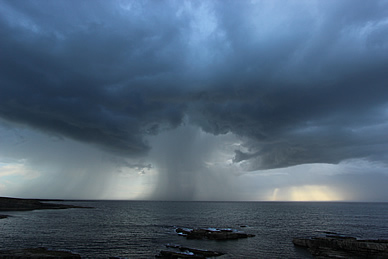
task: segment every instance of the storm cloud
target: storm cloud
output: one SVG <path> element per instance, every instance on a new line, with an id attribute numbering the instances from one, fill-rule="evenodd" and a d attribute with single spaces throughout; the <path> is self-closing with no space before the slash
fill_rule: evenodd
<path id="1" fill-rule="evenodd" d="M 119 156 L 134 158 L 146 157 L 153 148 L 149 139 L 188 124 L 214 136 L 233 134 L 241 139 L 242 144 L 236 148 L 232 163 L 241 164 L 246 171 L 279 168 L 312 163 L 337 163 L 351 159 L 364 159 L 385 164 L 388 160 L 388 25 L 388 1 L 345 0 L 341 1 L 77 1 L 0 1 L 0 22 L 1 53 L 0 60 L 0 117 L 4 120 L 49 134 L 87 143 Z M 182 153 L 185 145 L 177 147 Z M 152 167 L 145 163 L 145 170 Z"/>

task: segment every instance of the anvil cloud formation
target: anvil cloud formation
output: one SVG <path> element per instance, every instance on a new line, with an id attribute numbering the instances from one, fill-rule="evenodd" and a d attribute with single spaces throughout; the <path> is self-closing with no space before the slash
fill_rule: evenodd
<path id="1" fill-rule="evenodd" d="M 154 148 L 151 139 L 182 127 L 194 127 L 206 134 L 220 138 L 231 134 L 242 142 L 232 150 L 231 164 L 244 164 L 244 171 L 251 171 L 320 163 L 337 164 L 344 161 L 359 160 L 385 167 L 388 159 L 388 1 L 382 0 L 365 1 L 361 0 L 323 1 L 5 1 L 0 2 L 0 31 L 1 45 L 0 68 L 0 118 L 11 127 L 24 127 L 47 134 L 73 140 L 93 146 L 117 157 L 146 160 Z M 153 166 L 146 163 L 142 165 L 130 164 L 126 166 L 149 170 Z M 174 138 L 164 146 L 174 145 Z"/>

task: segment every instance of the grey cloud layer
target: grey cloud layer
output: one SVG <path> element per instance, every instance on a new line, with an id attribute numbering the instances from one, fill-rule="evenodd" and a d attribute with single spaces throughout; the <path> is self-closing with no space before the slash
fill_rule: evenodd
<path id="1" fill-rule="evenodd" d="M 0 116 L 5 119 L 28 125 L 41 130 L 96 144 L 104 148 L 127 155 L 144 155 L 150 148 L 144 140 L 145 136 L 180 126 L 186 115 L 190 122 L 213 134 L 232 132 L 247 139 L 246 151 L 236 151 L 235 162 L 249 161 L 249 169 L 270 168 L 317 162 L 335 163 L 348 158 L 364 157 L 387 162 L 387 133 L 388 75 L 388 1 L 323 1 L 293 2 L 278 1 L 250 3 L 243 1 L 218 2 L 214 1 L 193 2 L 173 1 L 130 2 L 124 7 L 121 2 L 43 2 L 1 1 L 0 30 L 2 52 L 0 66 Z"/>

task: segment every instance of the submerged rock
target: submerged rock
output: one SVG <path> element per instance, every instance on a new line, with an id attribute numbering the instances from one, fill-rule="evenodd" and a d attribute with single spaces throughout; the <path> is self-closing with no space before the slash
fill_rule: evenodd
<path id="1" fill-rule="evenodd" d="M 325 237 L 296 238 L 292 241 L 294 245 L 308 248 L 312 255 L 317 256 L 324 258 L 388 258 L 388 240 L 360 240 L 353 237 L 348 237 L 334 234 L 330 234 Z"/>
<path id="2" fill-rule="evenodd" d="M 159 255 L 155 256 L 158 258 L 203 258 L 214 257 L 224 255 L 224 253 L 214 251 L 199 249 L 186 247 L 178 245 L 171 245 L 169 244 L 165 247 L 175 249 L 180 251 L 164 250 L 160 251 Z"/>
<path id="3" fill-rule="evenodd" d="M 187 239 L 199 239 L 220 240 L 227 240 L 243 238 L 253 237 L 256 235 L 250 234 L 249 234 L 239 231 L 231 229 L 227 229 L 205 228 L 189 229 L 187 228 L 177 228 L 176 231 L 179 235 L 186 236 Z"/>
<path id="4" fill-rule="evenodd" d="M 60 251 L 50 250 L 46 248 L 40 247 L 38 248 L 30 248 L 24 249 L 8 250 L 0 251 L 0 258 L 15 259 L 39 258 L 68 258 L 70 259 L 81 258 L 81 256 L 68 251 Z"/>
<path id="5" fill-rule="evenodd" d="M 171 251 L 165 250 L 161 250 L 163 251 L 160 251 L 159 255 L 154 256 L 157 258 L 170 258 L 174 259 L 183 258 L 205 258 L 202 256 L 197 256 L 192 253 L 180 252 Z"/>

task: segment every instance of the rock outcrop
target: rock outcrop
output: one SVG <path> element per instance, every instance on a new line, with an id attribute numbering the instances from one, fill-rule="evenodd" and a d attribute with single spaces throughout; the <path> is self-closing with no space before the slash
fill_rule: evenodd
<path id="1" fill-rule="evenodd" d="M 198 228 L 194 229 L 188 228 L 176 228 L 175 230 L 179 235 L 184 236 L 188 239 L 194 239 L 217 240 L 229 240 L 243 238 L 254 237 L 255 235 L 246 233 L 233 229 L 204 228 Z M 160 251 L 159 255 L 156 255 L 157 258 L 206 258 L 220 256 L 225 254 L 220 252 L 206 250 L 186 247 L 178 245 L 169 245 L 171 244 L 165 246 L 170 250 L 164 250 Z"/>
<path id="2" fill-rule="evenodd" d="M 68 251 L 60 251 L 50 250 L 46 248 L 41 247 L 39 248 L 17 249 L 18 250 L 8 250 L 0 251 L 0 258 L 13 259 L 42 258 L 65 258 L 72 259 L 81 258 L 81 256 Z"/>
<path id="3" fill-rule="evenodd" d="M 199 239 L 220 240 L 227 240 L 243 238 L 254 237 L 255 235 L 246 233 L 232 229 L 227 229 L 205 228 L 189 229 L 187 228 L 177 228 L 176 231 L 179 235 L 185 236 L 188 239 Z"/>
<path id="4" fill-rule="evenodd" d="M 353 237 L 348 237 L 340 235 L 328 235 L 324 237 L 294 238 L 292 242 L 294 245 L 308 248 L 312 255 L 323 258 L 388 258 L 388 240 L 365 240 L 357 239 Z"/>
<path id="5" fill-rule="evenodd" d="M 173 245 L 169 244 L 165 247 L 174 249 L 177 251 L 169 250 L 164 250 L 160 251 L 159 255 L 156 256 L 156 258 L 202 258 L 215 257 L 220 256 L 225 254 L 223 253 L 214 251 L 199 249 L 186 247 L 178 245 Z"/>

